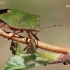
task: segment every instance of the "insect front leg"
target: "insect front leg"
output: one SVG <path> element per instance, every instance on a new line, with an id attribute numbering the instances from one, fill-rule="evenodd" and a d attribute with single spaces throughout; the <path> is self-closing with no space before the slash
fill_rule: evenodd
<path id="1" fill-rule="evenodd" d="M 13 35 L 9 38 L 10 40 L 13 36 L 14 38 L 15 32 L 14 30 L 14 35 Z M 12 39 L 11 45 L 15 44 L 14 43 L 14 41 Z M 10 46 L 10 50 L 12 50 L 12 46 Z"/>

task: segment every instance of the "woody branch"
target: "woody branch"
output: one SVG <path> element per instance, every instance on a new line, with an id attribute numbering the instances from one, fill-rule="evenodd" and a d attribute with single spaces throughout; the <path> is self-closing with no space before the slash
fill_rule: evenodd
<path id="1" fill-rule="evenodd" d="M 69 54 L 70 52 L 70 48 L 62 47 L 49 44 L 39 41 L 35 40 L 35 44 L 39 47 L 37 48 L 41 48 L 49 51 L 60 53 Z M 28 41 L 25 37 L 21 37 L 21 36 L 16 35 L 10 39 L 12 39 L 12 40 L 21 42 L 21 43 L 25 44 L 31 40 L 29 38 Z M 4 31 L 1 29 L 0 30 L 0 36 L 2 36 L 6 38 L 10 38 L 13 34 L 14 35 L 13 33 L 8 33 Z M 27 41 L 26 42 L 26 40 L 27 40 Z"/>

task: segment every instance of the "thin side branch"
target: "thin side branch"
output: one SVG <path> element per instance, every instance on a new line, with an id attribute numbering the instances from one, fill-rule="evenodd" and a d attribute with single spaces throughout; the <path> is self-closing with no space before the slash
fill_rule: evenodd
<path id="1" fill-rule="evenodd" d="M 70 52 L 70 48 L 62 47 L 49 44 L 39 41 L 35 40 L 35 44 L 39 47 L 37 48 L 40 48 L 54 52 L 61 53 L 63 53 L 66 54 L 64 53 L 69 54 Z M 28 39 L 23 37 L 16 35 L 10 39 L 17 41 L 18 41 L 22 43 L 27 44 L 27 42 L 31 41 L 29 40 L 31 39 L 26 40 Z M 10 38 L 13 34 L 14 35 L 13 33 L 9 33 L 4 31 L 1 29 L 0 30 L 0 36 L 2 36 L 6 38 Z"/>

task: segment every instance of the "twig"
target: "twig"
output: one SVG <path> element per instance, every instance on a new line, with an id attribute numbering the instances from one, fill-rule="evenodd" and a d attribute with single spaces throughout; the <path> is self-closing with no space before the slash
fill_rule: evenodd
<path id="1" fill-rule="evenodd" d="M 55 46 L 55 45 L 47 44 L 49 44 L 35 40 L 35 43 L 38 46 L 38 48 L 42 48 L 42 49 L 48 50 L 53 52 L 57 52 L 57 53 L 64 53 L 64 54 L 69 54 L 70 53 L 70 48 L 66 48 L 66 47 Z M 27 42 L 29 42 L 30 41 L 30 39 L 27 40 L 28 39 L 21 36 L 16 35 L 15 36 L 11 38 L 12 40 L 18 41 L 22 43 L 27 44 Z M 15 35 L 13 33 L 9 33 L 2 30 L 2 29 L 0 29 L 0 36 L 6 37 L 5 38 L 10 38 L 12 35 Z M 27 41 L 26 41 L 27 40 Z"/>

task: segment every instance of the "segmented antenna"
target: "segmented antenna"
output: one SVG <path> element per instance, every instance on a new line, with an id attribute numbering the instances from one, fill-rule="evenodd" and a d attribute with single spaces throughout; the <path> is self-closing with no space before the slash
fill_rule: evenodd
<path id="1" fill-rule="evenodd" d="M 65 25 L 63 24 L 57 24 L 59 25 L 54 25 L 41 28 L 42 29 L 44 29 L 53 27 Z"/>

